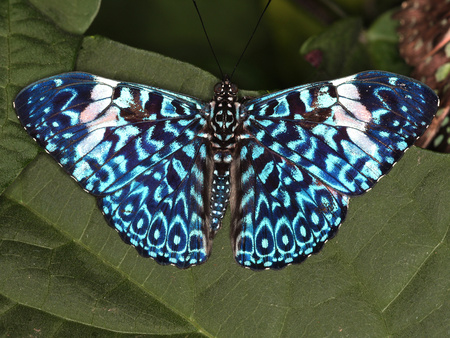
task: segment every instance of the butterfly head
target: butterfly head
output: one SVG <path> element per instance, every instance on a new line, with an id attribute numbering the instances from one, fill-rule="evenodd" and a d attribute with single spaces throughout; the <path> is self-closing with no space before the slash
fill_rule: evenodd
<path id="1" fill-rule="evenodd" d="M 214 100 L 219 102 L 225 99 L 225 100 L 230 101 L 236 101 L 238 90 L 238 86 L 231 82 L 227 76 L 225 76 L 225 78 L 214 86 Z M 232 98 L 231 100 L 229 99 Z"/>

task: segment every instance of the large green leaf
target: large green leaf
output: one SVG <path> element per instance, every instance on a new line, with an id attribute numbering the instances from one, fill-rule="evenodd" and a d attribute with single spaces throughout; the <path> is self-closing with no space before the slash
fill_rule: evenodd
<path id="1" fill-rule="evenodd" d="M 101 0 L 73 0 L 69 1 L 51 0 L 29 0 L 35 6 L 43 13 L 49 17 L 61 28 L 68 32 L 76 34 L 83 34 L 88 28 L 97 14 L 100 7 Z"/>
<path id="2" fill-rule="evenodd" d="M 308 259 L 305 263 L 276 272 L 268 271 L 257 273 L 242 268 L 233 262 L 228 237 L 228 220 L 216 239 L 211 259 L 204 265 L 186 270 L 160 266 L 150 260 L 139 257 L 133 248 L 124 244 L 113 230 L 107 226 L 93 198 L 84 192 L 46 155 L 39 156 L 9 189 L 1 201 L 0 288 L 6 302 L 17 311 L 33 312 L 33 327 L 41 327 L 47 322 L 70 327 L 75 321 L 85 335 L 101 328 L 103 333 L 109 332 L 163 334 L 198 332 L 213 335 L 229 336 L 234 334 L 253 335 L 337 334 L 341 330 L 350 335 L 364 335 L 367 331 L 377 335 L 388 335 L 420 330 L 426 331 L 431 327 L 443 333 L 449 322 L 444 320 L 448 297 L 449 273 L 448 225 L 450 221 L 447 209 L 450 189 L 447 178 L 450 173 L 450 158 L 413 148 L 389 175 L 364 197 L 352 199 L 348 217 L 336 239 L 327 244 L 323 252 Z M 17 321 L 7 317 L 7 328 Z"/>
<path id="3" fill-rule="evenodd" d="M 0 333 L 5 336 L 114 336 L 158 335 L 209 336 L 338 336 L 404 336 L 447 335 L 449 328 L 450 253 L 449 244 L 450 157 L 413 148 L 377 186 L 365 195 L 351 200 L 348 216 L 336 238 L 326 244 L 322 252 L 303 263 L 280 271 L 255 272 L 239 267 L 233 260 L 228 236 L 230 219 L 224 219 L 224 226 L 214 241 L 212 256 L 206 264 L 186 270 L 160 266 L 150 259 L 141 258 L 132 247 L 124 244 L 114 230 L 108 227 L 92 196 L 87 194 L 45 153 L 27 155 L 34 159 L 18 177 L 14 179 L 0 199 Z M 75 68 L 106 76 L 154 85 L 209 99 L 215 78 L 195 67 L 155 54 L 131 48 L 100 37 L 84 38 Z M 25 145 L 33 148 L 33 142 L 14 120 L 10 105 L 14 93 L 0 107 L 9 113 L 8 123 L 17 127 L 9 144 L 10 153 L 20 156 Z M 37 70 L 23 73 L 11 92 L 39 77 L 67 70 L 58 66 L 50 66 L 41 76 Z M 27 52 L 25 46 L 20 53 L 8 56 L 15 62 Z M 7 81 L 7 76 L 0 75 L 0 81 Z M 67 53 L 72 63 L 74 54 Z"/>
<path id="4" fill-rule="evenodd" d="M 27 162 L 36 156 L 38 149 L 36 145 L 29 141 L 18 122 L 12 106 L 13 99 L 20 89 L 31 82 L 44 77 L 73 69 L 77 49 L 82 37 L 61 31 L 36 9 L 28 4 L 25 0 L 1 0 L 0 5 L 0 119 L 1 123 L 0 138 L 0 192 L 2 192 L 19 173 Z"/>

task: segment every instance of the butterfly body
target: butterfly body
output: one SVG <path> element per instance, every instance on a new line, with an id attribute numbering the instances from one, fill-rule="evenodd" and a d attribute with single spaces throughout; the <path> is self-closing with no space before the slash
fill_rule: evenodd
<path id="1" fill-rule="evenodd" d="M 230 193 L 230 168 L 236 145 L 236 128 L 238 127 L 239 119 L 238 113 L 240 108 L 240 104 L 237 100 L 238 88 L 226 78 L 214 87 L 214 95 L 213 100 L 209 103 L 209 107 L 211 114 L 208 123 L 210 126 L 210 132 L 205 134 L 211 139 L 211 144 L 213 151 L 213 158 L 214 162 L 213 177 L 211 185 L 211 228 L 214 233 L 219 229 L 229 201 Z"/>
<path id="2" fill-rule="evenodd" d="M 108 223 L 118 231 L 124 241 L 135 246 L 141 255 L 153 257 L 159 264 L 171 264 L 184 268 L 205 262 L 210 254 L 213 237 L 220 227 L 228 203 L 231 211 L 231 240 L 235 259 L 241 265 L 255 269 L 276 269 L 299 262 L 320 249 L 327 239 L 332 238 L 345 217 L 349 198 L 369 190 L 399 159 L 407 148 L 424 132 L 437 110 L 438 98 L 429 88 L 417 81 L 395 74 L 372 71 L 341 79 L 300 86 L 241 102 L 237 101 L 237 87 L 226 79 L 215 87 L 213 101 L 206 102 L 184 95 L 144 85 L 115 81 L 84 73 L 68 73 L 42 80 L 23 89 L 15 99 L 15 108 L 23 126 L 62 166 L 88 192 L 95 195 Z"/>

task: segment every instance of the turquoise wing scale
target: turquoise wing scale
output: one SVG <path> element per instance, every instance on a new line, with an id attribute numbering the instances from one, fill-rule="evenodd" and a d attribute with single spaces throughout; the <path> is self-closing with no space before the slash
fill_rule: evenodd
<path id="1" fill-rule="evenodd" d="M 141 255 L 153 257 L 159 264 L 170 264 L 183 268 L 205 262 L 211 251 L 212 239 L 219 228 L 228 202 L 231 208 L 231 240 L 235 259 L 241 265 L 254 269 L 278 269 L 293 263 L 298 263 L 319 250 L 328 239 L 332 238 L 345 218 L 349 198 L 369 190 L 400 158 L 403 154 L 426 129 L 437 109 L 438 99 L 431 89 L 417 81 L 391 73 L 372 71 L 341 79 L 300 86 L 242 102 L 234 101 L 237 89 L 224 80 L 217 89 L 215 98 L 209 104 L 187 96 L 148 86 L 110 80 L 84 73 L 69 73 L 42 80 L 27 87 L 15 99 L 15 109 L 22 124 L 31 136 L 53 156 L 69 174 L 73 176 L 85 190 L 94 195 L 109 224 L 118 231 L 124 241 L 135 246 Z M 232 95 L 222 92 L 219 88 L 228 88 Z"/>
<path id="2" fill-rule="evenodd" d="M 109 224 L 117 230 L 124 241 L 136 247 L 141 255 L 153 257 L 159 264 L 172 264 L 182 268 L 205 262 L 210 252 L 210 233 L 205 205 L 209 203 L 201 198 L 206 196 L 204 179 L 208 174 L 206 159 L 208 148 L 204 138 L 197 137 L 207 122 L 201 112 L 204 107 L 202 102 L 186 96 L 137 84 L 122 83 L 83 73 L 67 73 L 40 81 L 24 89 L 15 99 L 15 108 L 22 124 L 32 137 L 54 157 L 62 166 L 86 190 L 97 197 L 99 205 Z"/>
<path id="3" fill-rule="evenodd" d="M 233 171 L 236 200 L 231 203 L 232 221 L 232 243 L 236 260 L 242 265 L 257 269 L 272 268 L 281 268 L 288 264 L 301 262 L 309 255 L 318 251 L 326 240 L 333 237 L 345 217 L 349 197 L 361 194 L 368 190 L 383 176 L 426 129 L 437 110 L 438 98 L 431 89 L 417 81 L 395 74 L 372 71 L 337 80 L 306 85 L 281 91 L 246 102 L 242 108 L 242 136 L 237 148 Z"/>

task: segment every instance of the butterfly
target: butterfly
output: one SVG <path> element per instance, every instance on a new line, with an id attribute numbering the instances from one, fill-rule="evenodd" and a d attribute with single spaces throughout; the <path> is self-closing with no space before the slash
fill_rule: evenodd
<path id="1" fill-rule="evenodd" d="M 125 242 L 134 246 L 141 255 L 152 258 L 161 265 L 169 264 L 185 268 L 205 262 L 211 253 L 212 241 L 220 227 L 228 204 L 231 211 L 231 241 L 234 257 L 239 264 L 256 270 L 281 268 L 293 263 L 299 263 L 312 254 L 318 252 L 326 241 L 334 236 L 345 218 L 350 197 L 363 194 L 385 175 L 428 126 L 437 110 L 438 98 L 430 88 L 415 80 L 396 74 L 378 71 L 368 71 L 340 79 L 303 85 L 255 98 L 238 100 L 238 87 L 226 78 L 215 86 L 213 100 L 207 102 L 185 95 L 145 85 L 112 80 L 81 72 L 66 73 L 41 80 L 28 86 L 17 95 L 14 104 L 19 120 L 30 135 L 88 192 L 95 196 L 108 224 L 115 228 Z"/>

